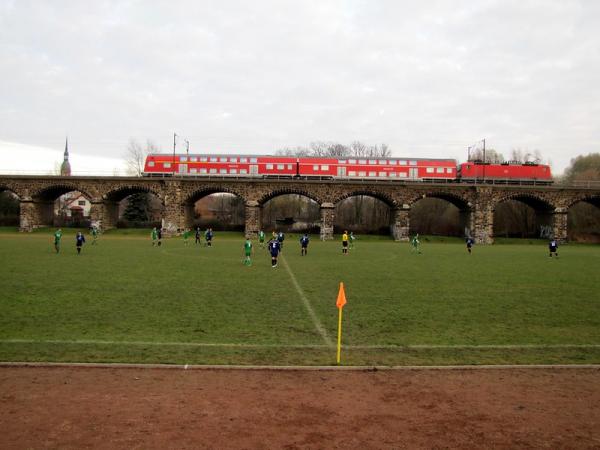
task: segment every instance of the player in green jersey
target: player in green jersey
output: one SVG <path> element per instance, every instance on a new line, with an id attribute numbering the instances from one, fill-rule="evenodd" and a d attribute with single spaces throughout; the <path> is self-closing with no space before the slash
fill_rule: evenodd
<path id="1" fill-rule="evenodd" d="M 244 253 L 245 257 L 244 262 L 245 265 L 249 266 L 252 264 L 251 259 L 252 252 L 253 248 L 252 243 L 249 237 L 247 237 L 245 242 L 244 245 Z"/>
<path id="2" fill-rule="evenodd" d="M 98 233 L 98 229 L 94 226 L 93 225 L 91 231 L 93 238 L 92 245 L 96 245 L 97 243 Z"/>
<path id="3" fill-rule="evenodd" d="M 184 245 L 186 245 L 187 246 L 189 242 L 188 240 L 189 240 L 190 233 L 189 229 L 185 228 L 183 233 Z"/>
<path id="4" fill-rule="evenodd" d="M 418 233 L 411 239 L 411 251 L 419 254 L 421 253 L 420 246 L 419 236 Z"/>
<path id="5" fill-rule="evenodd" d="M 349 234 L 349 249 L 353 249 L 354 247 L 354 242 L 356 238 L 353 233 L 352 230 Z"/>
<path id="6" fill-rule="evenodd" d="M 258 234 L 260 248 L 264 248 L 265 240 L 265 234 L 263 230 L 260 230 Z"/>
<path id="7" fill-rule="evenodd" d="M 151 232 L 152 246 L 156 246 L 157 244 L 158 235 L 156 227 L 154 227 Z"/>
<path id="8" fill-rule="evenodd" d="M 56 253 L 59 253 L 60 249 L 60 244 L 62 236 L 62 230 L 59 228 L 54 234 L 54 245 Z"/>

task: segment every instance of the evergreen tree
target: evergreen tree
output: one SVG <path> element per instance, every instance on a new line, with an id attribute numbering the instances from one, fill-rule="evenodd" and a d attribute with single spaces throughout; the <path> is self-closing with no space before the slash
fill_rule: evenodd
<path id="1" fill-rule="evenodd" d="M 135 193 L 128 197 L 127 205 L 123 214 L 123 218 L 127 221 L 130 226 L 139 227 L 147 225 L 150 220 L 150 194 L 146 193 Z"/>

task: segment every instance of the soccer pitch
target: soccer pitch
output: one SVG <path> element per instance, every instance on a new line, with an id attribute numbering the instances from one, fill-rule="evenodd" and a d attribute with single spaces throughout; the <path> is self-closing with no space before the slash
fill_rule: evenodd
<path id="1" fill-rule="evenodd" d="M 600 246 L 564 245 L 559 248 L 559 259 L 548 257 L 547 248 L 541 245 L 509 245 L 475 246 L 472 255 L 459 243 L 422 243 L 422 254 L 412 254 L 408 244 L 385 240 L 359 240 L 347 256 L 342 255 L 340 241 L 321 242 L 313 235 L 307 256 L 301 257 L 297 234 L 287 236 L 277 269 L 271 267 L 269 254 L 254 241 L 253 265 L 243 266 L 243 235 L 217 233 L 212 248 L 195 245 L 192 237 L 187 247 L 181 238 L 165 239 L 161 248 L 151 246 L 149 235 L 108 234 L 101 236 L 97 245 L 91 245 L 91 236 L 80 255 L 76 255 L 74 233 L 63 236 L 61 254 L 54 253 L 51 232 L 26 234 L 0 232 L 0 361 L 123 362 L 134 363 L 320 365 L 335 364 L 337 328 L 336 297 L 340 280 L 344 282 L 348 303 L 344 309 L 342 360 L 343 365 L 547 364 L 600 363 Z"/>

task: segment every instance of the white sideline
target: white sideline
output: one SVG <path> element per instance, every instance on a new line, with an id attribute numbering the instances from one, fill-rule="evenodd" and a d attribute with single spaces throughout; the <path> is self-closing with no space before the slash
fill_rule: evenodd
<path id="1" fill-rule="evenodd" d="M 315 312 L 296 279 L 287 262 L 283 257 L 283 255 L 280 255 L 280 259 L 287 271 L 290 276 L 292 281 L 306 308 L 314 324 L 316 329 L 322 337 L 325 343 L 329 347 L 333 347 L 333 343 L 328 334 L 326 329 L 322 325 Z"/>
<path id="2" fill-rule="evenodd" d="M 252 348 L 328 349 L 332 345 L 314 344 L 258 344 L 236 343 L 213 343 L 191 342 L 167 342 L 145 341 L 123 341 L 101 340 L 39 340 L 17 339 L 0 339 L 0 344 L 5 343 L 42 344 L 107 345 L 157 346 L 207 347 Z M 365 350 L 375 350 L 379 349 L 386 350 L 433 350 L 437 349 L 458 350 L 496 349 L 500 350 L 505 349 L 585 349 L 600 348 L 600 344 L 506 344 L 490 345 L 486 344 L 478 345 L 437 345 L 415 344 L 401 345 L 389 344 L 387 345 L 342 345 L 344 349 Z"/>

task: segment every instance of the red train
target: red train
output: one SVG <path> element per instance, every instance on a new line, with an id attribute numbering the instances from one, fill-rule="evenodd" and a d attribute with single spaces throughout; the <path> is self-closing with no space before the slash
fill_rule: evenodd
<path id="1" fill-rule="evenodd" d="M 469 162 L 458 165 L 455 159 L 404 158 L 360 158 L 304 157 L 200 154 L 187 155 L 149 154 L 146 159 L 143 176 L 180 176 L 201 177 L 208 176 L 231 177 L 272 177 L 336 179 L 378 179 L 433 182 L 438 181 L 451 182 L 544 183 L 549 184 L 553 182 L 549 166 L 529 163 L 522 164 L 510 163 L 496 164 Z"/>

